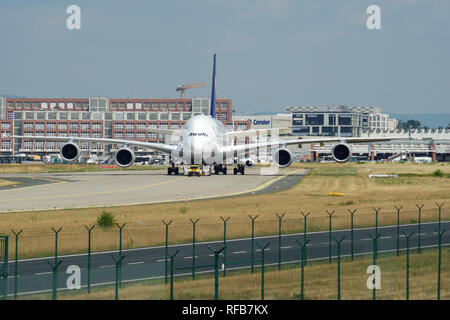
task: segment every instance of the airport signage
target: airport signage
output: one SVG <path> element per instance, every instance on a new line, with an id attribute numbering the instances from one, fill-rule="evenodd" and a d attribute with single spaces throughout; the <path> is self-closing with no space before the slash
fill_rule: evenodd
<path id="1" fill-rule="evenodd" d="M 253 119 L 253 121 L 250 119 L 246 120 L 254 125 L 270 125 L 271 121 L 271 120 L 262 119 L 264 120 Z"/>

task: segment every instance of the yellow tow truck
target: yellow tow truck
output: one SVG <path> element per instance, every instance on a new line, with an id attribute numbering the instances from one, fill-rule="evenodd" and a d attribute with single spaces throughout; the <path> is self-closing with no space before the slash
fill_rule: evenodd
<path id="1" fill-rule="evenodd" d="M 199 165 L 192 165 L 189 167 L 188 174 L 189 177 L 193 175 L 197 175 L 199 178 L 201 174 L 200 167 Z"/>

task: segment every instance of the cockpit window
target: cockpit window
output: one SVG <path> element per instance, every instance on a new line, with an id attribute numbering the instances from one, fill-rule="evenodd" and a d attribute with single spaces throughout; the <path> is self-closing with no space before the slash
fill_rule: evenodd
<path id="1" fill-rule="evenodd" d="M 205 133 L 189 133 L 189 136 L 203 136 L 207 137 L 209 136 Z"/>

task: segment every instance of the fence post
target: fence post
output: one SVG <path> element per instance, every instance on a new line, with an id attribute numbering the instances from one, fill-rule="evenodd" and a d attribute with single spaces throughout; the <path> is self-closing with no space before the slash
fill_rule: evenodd
<path id="1" fill-rule="evenodd" d="M 193 226 L 193 239 L 192 250 L 193 254 L 192 259 L 192 278 L 194 281 L 195 277 L 195 237 L 196 223 L 200 220 L 198 219 L 195 221 L 194 221 L 191 219 L 189 219 L 191 222 Z"/>
<path id="2" fill-rule="evenodd" d="M 417 203 L 416 206 L 418 209 L 418 253 L 421 253 L 421 210 L 424 206 L 424 204 L 423 203 L 420 207 Z"/>
<path id="3" fill-rule="evenodd" d="M 344 236 L 339 240 L 338 240 L 334 237 L 332 238 L 336 241 L 337 245 L 338 264 L 338 298 L 336 299 L 340 300 L 341 298 L 341 294 L 340 277 L 340 247 L 342 242 L 345 238 L 345 236 Z"/>
<path id="4" fill-rule="evenodd" d="M 382 209 L 380 208 L 377 209 L 373 207 L 373 209 L 375 212 L 376 218 L 375 223 L 376 221 L 375 231 L 376 236 L 378 233 L 378 217 L 379 211 Z"/>
<path id="5" fill-rule="evenodd" d="M 118 300 L 119 284 L 119 269 L 121 272 L 121 266 L 122 260 L 126 257 L 121 255 L 119 256 L 119 260 L 116 260 L 112 254 L 111 253 L 111 256 L 115 263 L 115 274 L 116 272 L 115 281 L 115 300 Z"/>
<path id="6" fill-rule="evenodd" d="M 171 272 L 170 283 L 170 300 L 173 300 L 173 286 L 174 270 L 173 266 L 174 262 L 174 257 L 178 254 L 179 250 L 178 250 L 172 255 L 171 256 L 168 252 L 167 254 L 170 258 L 170 268 Z"/>
<path id="7" fill-rule="evenodd" d="M 409 235 L 402 231 L 406 239 L 407 244 L 406 259 L 406 300 L 409 300 L 409 242 L 410 238 L 414 233 L 415 232 L 411 232 Z"/>
<path id="8" fill-rule="evenodd" d="M 88 232 L 88 264 L 87 269 L 88 274 L 87 283 L 88 294 L 90 293 L 91 275 L 91 231 L 94 229 L 95 225 L 95 224 L 90 227 L 89 228 L 86 224 L 85 227 Z"/>
<path id="9" fill-rule="evenodd" d="M 440 292 L 441 274 L 441 256 L 442 240 L 442 236 L 446 231 L 446 229 L 439 231 L 436 229 L 435 229 L 438 234 L 438 272 L 437 291 L 437 300 L 440 300 Z"/>
<path id="10" fill-rule="evenodd" d="M 121 225 L 117 223 L 118 224 L 116 224 L 119 229 L 119 239 L 120 237 L 119 246 L 119 259 L 123 258 L 122 257 L 122 231 L 126 224 L 127 223 L 124 223 Z M 121 267 L 121 262 L 119 265 L 119 284 L 121 287 L 121 274 L 122 276 Z"/>
<path id="11" fill-rule="evenodd" d="M 55 230 L 52 226 L 51 228 L 55 234 L 55 254 L 54 261 L 56 266 L 57 261 L 58 251 L 58 236 L 59 232 L 63 229 L 62 228 L 61 226 L 58 230 Z"/>
<path id="12" fill-rule="evenodd" d="M 399 207 L 395 206 L 395 207 L 397 211 L 397 248 L 396 252 L 397 256 L 399 256 L 399 252 L 400 234 L 400 211 L 402 208 L 402 206 Z M 419 250 L 420 252 L 420 249 Z"/>
<path id="13" fill-rule="evenodd" d="M 304 268 L 306 257 L 306 246 L 309 241 L 309 239 L 303 242 L 303 244 L 300 242 L 296 240 L 297 244 L 299 244 L 301 248 L 301 290 L 300 299 L 303 300 L 304 300 Z"/>
<path id="14" fill-rule="evenodd" d="M 49 259 L 47 262 L 50 266 L 52 270 L 53 276 L 53 286 L 52 295 L 52 299 L 55 300 L 57 299 L 57 270 L 59 266 L 62 262 L 62 260 L 61 259 L 58 263 L 56 260 L 54 264 L 52 264 Z"/>
<path id="15" fill-rule="evenodd" d="M 354 209 L 352 212 L 350 209 L 347 209 L 351 216 L 351 261 L 355 260 L 354 259 L 354 215 L 357 210 L 358 209 Z"/>
<path id="16" fill-rule="evenodd" d="M 281 214 L 283 215 L 274 214 L 278 217 L 278 244 L 279 248 L 278 253 L 278 270 L 281 270 L 281 240 L 282 242 L 281 235 L 282 219 L 285 215 L 285 213 Z"/>
<path id="17" fill-rule="evenodd" d="M 12 232 L 15 236 L 15 265 L 14 288 L 14 297 L 15 301 L 17 299 L 18 281 L 18 241 L 20 234 L 24 231 L 22 230 L 16 233 L 14 230 L 11 230 Z"/>
<path id="18" fill-rule="evenodd" d="M 375 235 L 373 238 L 371 234 L 369 234 L 369 236 L 372 240 L 373 244 L 373 266 L 376 266 L 377 250 L 377 239 L 382 235 L 380 234 L 375 234 Z M 376 300 L 376 288 L 375 283 L 373 283 L 373 295 L 372 299 L 375 300 Z M 373 282 L 375 282 L 376 279 L 374 277 Z M 375 270 L 372 272 L 375 273 Z"/>
<path id="19" fill-rule="evenodd" d="M 224 248 L 223 255 L 223 275 L 225 278 L 226 274 L 226 225 L 230 217 L 226 218 L 226 219 L 221 216 L 220 218 L 221 218 L 224 223 L 224 237 L 223 244 Z"/>
<path id="20" fill-rule="evenodd" d="M 265 249 L 269 246 L 270 242 L 269 241 L 266 245 L 262 246 L 257 243 L 258 246 L 261 250 L 262 270 L 261 268 L 261 300 L 264 300 L 264 276 L 265 264 L 264 253 Z"/>
<path id="21" fill-rule="evenodd" d="M 306 221 L 308 216 L 310 215 L 310 212 L 307 212 L 305 215 L 302 210 L 301 214 L 303 215 L 304 219 L 304 226 L 303 230 L 304 236 L 304 240 L 302 241 L 306 242 L 306 239 L 307 221 Z M 304 251 L 305 249 L 304 253 L 305 259 L 304 263 L 306 266 L 307 261 L 306 248 L 305 246 Z"/>
<path id="22" fill-rule="evenodd" d="M 162 221 L 165 226 L 165 283 L 167 283 L 168 279 L 167 280 L 168 274 L 168 228 L 169 226 L 172 222 L 172 220 L 166 223 L 165 220 L 162 220 Z"/>
<path id="23" fill-rule="evenodd" d="M 255 217 L 253 217 L 249 215 L 250 218 L 252 223 L 252 229 L 251 246 L 251 273 L 254 273 L 254 225 L 255 221 L 258 216 L 257 214 Z"/>
<path id="24" fill-rule="evenodd" d="M 214 259 L 215 285 L 215 297 L 214 295 L 215 300 L 218 300 L 219 298 L 219 285 L 218 276 L 219 272 L 218 271 L 218 267 L 219 263 L 218 262 L 219 258 L 219 254 L 226 248 L 224 247 L 220 248 L 222 249 L 215 250 L 209 246 L 208 245 L 208 249 L 214 254 Z"/>
<path id="25" fill-rule="evenodd" d="M 445 203 L 438 204 L 440 203 L 436 203 L 436 204 L 438 207 L 438 227 L 440 229 L 438 229 L 440 233 L 441 227 L 441 209 L 444 204 Z"/>
<path id="26" fill-rule="evenodd" d="M 331 264 L 332 246 L 332 217 L 335 211 L 329 212 L 327 209 L 326 212 L 329 216 L 329 263 Z"/>
<path id="27" fill-rule="evenodd" d="M 9 254 L 8 250 L 9 248 L 9 236 L 0 236 L 1 241 L 0 242 L 0 250 L 2 250 L 4 254 L 4 256 L 0 258 L 3 259 L 3 267 L 0 271 L 0 289 L 2 281 L 4 281 L 4 283 L 3 292 L 0 292 L 0 295 L 3 295 L 3 300 L 8 300 L 8 280 L 9 264 L 8 260 Z M 3 247 L 1 246 L 3 241 Z"/>

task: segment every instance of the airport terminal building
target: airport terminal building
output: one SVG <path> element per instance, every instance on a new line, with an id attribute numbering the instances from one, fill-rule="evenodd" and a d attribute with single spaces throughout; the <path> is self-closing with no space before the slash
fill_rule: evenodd
<path id="1" fill-rule="evenodd" d="M 148 132 L 148 128 L 173 129 L 179 129 L 187 120 L 196 115 L 209 113 L 210 98 L 176 99 L 125 99 L 101 97 L 81 98 L 8 98 L 0 97 L 0 125 L 1 129 L 0 146 L 2 155 L 12 155 L 20 153 L 42 155 L 59 153 L 61 142 L 27 140 L 10 138 L 11 135 L 34 136 L 66 136 L 122 139 L 155 142 L 164 142 L 164 135 Z M 233 124 L 238 131 L 248 129 L 251 125 L 246 121 L 232 121 L 232 99 L 216 99 L 216 118 L 224 123 L 229 130 L 233 130 Z M 105 155 L 113 150 L 111 145 L 91 142 L 84 142 L 79 145 L 83 151 Z M 136 152 L 149 153 L 148 149 L 137 149 Z"/>
<path id="2" fill-rule="evenodd" d="M 323 107 L 311 106 L 288 106 L 285 111 L 292 115 L 292 134 L 296 136 L 329 136 L 352 137 L 357 137 L 361 135 L 364 129 L 373 129 L 392 130 L 396 128 L 398 121 L 394 119 L 389 119 L 388 114 L 381 114 L 380 107 L 366 106 L 356 106 L 332 105 Z"/>

